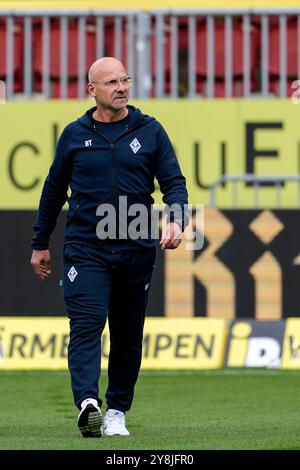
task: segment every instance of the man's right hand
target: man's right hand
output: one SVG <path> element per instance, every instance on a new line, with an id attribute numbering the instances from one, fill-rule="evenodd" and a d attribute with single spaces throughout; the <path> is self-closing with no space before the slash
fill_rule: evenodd
<path id="1" fill-rule="evenodd" d="M 43 281 L 46 280 L 51 273 L 51 268 L 50 264 L 51 258 L 49 250 L 33 250 L 31 260 L 31 265 L 38 279 Z"/>

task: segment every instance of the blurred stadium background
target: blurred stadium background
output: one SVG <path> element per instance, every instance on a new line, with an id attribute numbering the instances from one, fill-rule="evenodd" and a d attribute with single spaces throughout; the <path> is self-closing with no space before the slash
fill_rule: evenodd
<path id="1" fill-rule="evenodd" d="M 284 9 L 278 0 L 211 0 L 158 0 L 134 2 L 90 0 L 0 1 L 0 119 L 1 123 L 0 186 L 1 276 L 0 299 L 0 370 L 25 369 L 66 369 L 68 330 L 60 289 L 61 251 L 65 213 L 61 216 L 51 244 L 53 272 L 50 282 L 41 284 L 36 281 L 30 267 L 30 239 L 43 182 L 52 159 L 56 141 L 64 126 L 93 105 L 86 93 L 87 69 L 96 58 L 106 55 L 121 59 L 132 77 L 131 102 L 159 119 L 168 130 L 187 181 L 191 204 L 205 204 L 204 247 L 195 251 L 187 251 L 184 244 L 176 251 L 158 252 L 146 323 L 143 369 L 215 369 L 227 367 L 300 369 L 300 140 L 299 136 L 300 62 L 300 0 L 286 0 Z M 103 363 L 106 368 L 108 338 L 106 333 L 103 342 Z"/>

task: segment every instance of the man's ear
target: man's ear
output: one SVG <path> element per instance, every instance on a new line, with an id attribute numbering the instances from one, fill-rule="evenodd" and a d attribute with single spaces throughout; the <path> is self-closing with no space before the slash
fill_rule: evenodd
<path id="1" fill-rule="evenodd" d="M 87 89 L 89 94 L 91 97 L 95 97 L 96 95 L 95 89 L 93 84 L 92 83 L 88 83 L 87 85 Z"/>

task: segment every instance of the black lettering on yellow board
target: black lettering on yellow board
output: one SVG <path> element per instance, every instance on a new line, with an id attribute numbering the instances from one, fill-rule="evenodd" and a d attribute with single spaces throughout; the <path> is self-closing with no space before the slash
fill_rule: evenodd
<path id="1" fill-rule="evenodd" d="M 189 354 L 185 352 L 184 351 L 185 348 L 188 348 L 189 344 L 190 343 L 185 340 L 191 338 L 191 335 L 189 334 L 179 334 L 181 335 L 177 335 L 175 346 L 175 357 L 186 358 L 190 357 L 189 356 Z"/>
<path id="2" fill-rule="evenodd" d="M 203 349 L 208 357 L 212 357 L 213 353 L 214 346 L 215 342 L 215 336 L 213 333 L 210 337 L 210 343 L 209 345 L 205 344 L 204 340 L 200 335 L 196 335 L 196 336 L 195 346 L 193 352 L 193 357 L 197 357 L 198 353 L 199 347 L 203 348 Z"/>
<path id="3" fill-rule="evenodd" d="M 200 350 L 210 359 L 213 355 L 215 340 L 216 339 L 214 334 L 210 335 L 209 338 L 204 338 L 200 335 L 186 334 L 175 334 L 171 335 L 165 334 L 152 334 L 146 333 L 143 338 L 143 358 L 159 358 L 161 352 L 169 350 L 175 358 L 194 358 L 198 357 Z M 153 345 L 153 353 L 152 350 L 151 345 Z"/>
<path id="4" fill-rule="evenodd" d="M 23 148 L 28 148 L 32 151 L 33 155 L 37 156 L 39 155 L 39 151 L 35 144 L 31 142 L 21 142 L 14 147 L 13 148 L 8 159 L 8 171 L 9 177 L 13 185 L 18 189 L 25 191 L 31 190 L 38 185 L 40 181 L 40 177 L 33 177 L 32 181 L 26 184 L 17 179 L 16 174 L 17 158 L 19 151 L 25 149 Z"/>
<path id="5" fill-rule="evenodd" d="M 23 348 L 26 344 L 28 339 L 25 335 L 21 334 L 13 334 L 11 337 L 10 346 L 9 350 L 8 357 L 12 357 L 17 353 L 22 357 L 26 357 L 26 355 Z"/>
<path id="6" fill-rule="evenodd" d="M 155 337 L 154 350 L 153 357 L 158 357 L 160 351 L 168 349 L 170 346 L 172 341 L 172 337 L 170 335 L 166 334 L 159 334 Z"/>
<path id="7" fill-rule="evenodd" d="M 15 144 L 11 150 L 8 156 L 8 176 L 13 186 L 18 189 L 22 191 L 29 191 L 33 189 L 41 183 L 41 177 L 33 175 L 31 181 L 26 183 L 22 181 L 17 177 L 18 163 L 18 158 L 22 153 L 25 149 L 31 153 L 35 157 L 41 156 L 39 149 L 34 142 L 21 141 Z M 51 152 L 53 158 L 54 158 L 55 152 L 56 147 L 59 136 L 59 127 L 57 123 L 53 123 L 52 128 L 52 138 L 53 146 Z"/>
<path id="8" fill-rule="evenodd" d="M 295 341 L 294 337 L 290 335 L 289 335 L 288 339 L 288 343 L 290 348 L 290 356 L 295 359 L 297 358 L 298 360 L 300 357 L 300 341 Z"/>
<path id="9" fill-rule="evenodd" d="M 30 352 L 29 353 L 29 357 L 33 358 L 38 353 L 47 351 L 48 354 L 50 352 L 50 357 L 55 357 L 55 353 L 57 337 L 53 334 L 43 345 L 41 338 L 37 333 L 32 336 Z M 49 352 L 48 350 L 49 348 L 50 350 Z"/>
<path id="10" fill-rule="evenodd" d="M 207 356 L 212 357 L 215 339 L 213 334 L 209 339 L 208 345 L 200 335 L 182 334 L 177 335 L 157 334 L 152 336 L 148 334 L 143 338 L 143 351 L 144 357 L 150 357 L 149 350 L 149 346 L 152 338 L 153 346 L 153 357 L 158 358 L 161 352 L 172 348 L 175 357 L 184 358 L 193 357 L 197 357 L 200 347 Z M 61 359 L 67 357 L 67 350 L 69 339 L 69 335 L 62 335 L 60 339 L 55 333 L 42 341 L 40 334 L 35 334 L 27 336 L 20 334 L 12 334 L 11 337 L 8 357 L 23 357 L 34 358 L 38 354 L 43 353 L 52 358 L 56 357 L 58 352 Z M 102 337 L 102 357 L 109 358 L 109 346 L 108 337 L 105 333 Z M 187 347 L 191 352 L 192 345 L 192 353 L 187 351 Z"/>
<path id="11" fill-rule="evenodd" d="M 246 173 L 255 174 L 255 160 L 260 157 L 261 158 L 278 158 L 278 152 L 276 149 L 264 150 L 260 150 L 255 148 L 255 132 L 262 129 L 266 130 L 283 129 L 283 122 L 247 122 L 246 125 L 246 137 L 245 141 L 246 143 Z M 277 183 L 271 182 L 263 182 L 259 184 L 262 186 L 273 186 Z M 248 182 L 246 186 L 252 186 L 255 184 L 252 182 Z M 270 173 L 272 173 L 271 167 L 270 165 Z M 280 184 L 282 185 L 285 183 L 281 182 Z"/>
<path id="12" fill-rule="evenodd" d="M 18 334 L 12 334 L 10 339 L 8 353 L 8 357 L 13 358 L 17 357 L 30 358 L 34 358 L 37 354 L 44 353 L 49 357 L 55 358 L 58 354 L 60 358 L 67 358 L 67 351 L 69 340 L 69 335 L 65 334 L 61 335 L 53 334 L 45 339 L 42 339 L 39 334 L 25 335 L 17 333 Z"/>
<path id="13" fill-rule="evenodd" d="M 210 189 L 211 185 L 203 183 L 200 175 L 203 175 L 204 169 L 201 165 L 200 144 L 199 142 L 194 142 L 194 172 L 196 185 L 202 189 L 206 190 Z M 220 165 L 221 167 L 219 175 L 215 175 L 215 180 L 211 183 L 214 183 L 219 177 L 223 176 L 227 173 L 226 166 L 226 143 L 221 141 L 220 148 Z M 224 181 L 221 186 L 226 188 L 226 184 Z"/>
<path id="14" fill-rule="evenodd" d="M 143 354 L 145 358 L 149 357 L 150 353 L 149 349 L 150 347 L 150 335 L 148 334 L 144 334 L 143 339 Z"/>
<path id="15" fill-rule="evenodd" d="M 69 334 L 66 334 L 62 336 L 61 346 L 60 353 L 60 357 L 63 358 L 67 358 L 68 350 L 69 338 Z"/>
<path id="16" fill-rule="evenodd" d="M 196 358 L 199 353 L 199 349 L 201 348 L 207 357 L 212 357 L 215 340 L 215 335 L 211 335 L 209 339 L 210 343 L 206 345 L 204 338 L 200 335 L 190 335 L 184 334 L 186 335 L 177 335 L 175 343 L 175 357 L 185 358 L 189 358 L 191 357 Z M 193 346 L 192 357 L 190 353 L 184 352 L 184 348 L 188 348 L 190 345 L 192 341 Z M 190 341 L 186 341 L 187 338 Z"/>

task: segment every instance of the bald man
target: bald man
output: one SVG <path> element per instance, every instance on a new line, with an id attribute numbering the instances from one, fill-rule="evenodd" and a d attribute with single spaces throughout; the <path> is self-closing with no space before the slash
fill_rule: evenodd
<path id="1" fill-rule="evenodd" d="M 187 199 L 186 184 L 170 141 L 162 125 L 152 117 L 142 114 L 140 110 L 127 104 L 131 80 L 121 62 L 114 58 L 104 57 L 93 63 L 89 71 L 88 94 L 95 99 L 96 105 L 77 120 L 67 125 L 58 141 L 54 160 L 44 185 L 41 197 L 31 245 L 33 249 L 31 264 L 38 279 L 45 282 L 51 274 L 49 244 L 50 237 L 55 227 L 59 213 L 67 200 L 69 205 L 66 226 L 63 256 L 63 292 L 66 311 L 70 322 L 70 338 L 68 350 L 68 364 L 74 401 L 79 410 L 78 426 L 83 437 L 129 436 L 125 421 L 125 413 L 130 410 L 141 363 L 143 330 L 150 285 L 156 254 L 156 242 L 151 229 L 151 214 L 155 176 L 159 183 L 166 206 L 177 208 L 169 213 L 168 222 L 161 235 L 160 249 L 175 249 L 180 245 L 184 228 Z M 102 400 L 99 396 L 99 387 L 102 333 L 107 319 L 109 324 L 110 346 L 108 365 L 108 385 L 105 396 L 107 406 L 104 421 L 101 410 Z M 132 214 L 137 214 L 137 208 L 144 215 L 137 221 Z M 67 191 L 70 187 L 71 194 L 68 199 Z"/>

